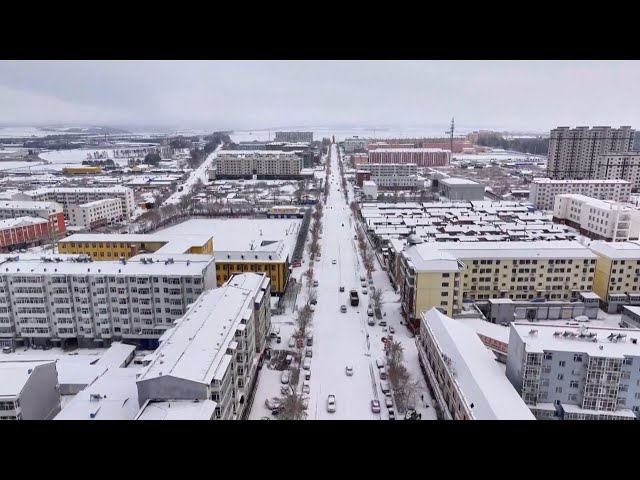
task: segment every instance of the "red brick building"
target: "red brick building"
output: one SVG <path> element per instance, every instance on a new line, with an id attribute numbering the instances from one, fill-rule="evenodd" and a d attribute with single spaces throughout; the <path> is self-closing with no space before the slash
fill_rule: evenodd
<path id="1" fill-rule="evenodd" d="M 14 200 L 8 201 L 0 201 L 0 219 L 13 219 L 21 217 L 30 217 L 48 219 L 52 229 L 55 234 L 60 234 L 65 233 L 66 229 L 63 209 L 61 205 L 55 202 L 45 201 Z"/>
<path id="2" fill-rule="evenodd" d="M 403 148 L 401 149 L 376 149 L 369 152 L 368 157 L 368 163 L 383 164 L 399 163 L 400 164 L 412 163 L 420 167 L 448 166 L 450 164 L 451 152 L 447 150 L 426 148 L 417 148 L 407 149 Z"/>
<path id="3" fill-rule="evenodd" d="M 371 180 L 371 176 L 372 176 L 371 172 L 359 170 L 356 173 L 356 178 L 355 176 L 356 184 L 358 187 L 362 188 L 363 184 L 364 181 L 368 181 Z"/>
<path id="4" fill-rule="evenodd" d="M 51 232 L 49 228 L 49 222 L 43 218 L 25 217 L 20 217 L 4 220 L 0 220 L 0 250 L 7 251 L 18 248 L 22 248 L 43 243 L 51 239 Z"/>

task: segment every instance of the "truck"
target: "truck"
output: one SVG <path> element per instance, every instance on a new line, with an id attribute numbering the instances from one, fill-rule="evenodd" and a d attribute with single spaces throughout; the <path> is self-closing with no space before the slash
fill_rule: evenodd
<path id="1" fill-rule="evenodd" d="M 349 292 L 350 296 L 351 306 L 358 306 L 359 304 L 359 295 L 357 290 L 353 289 Z"/>

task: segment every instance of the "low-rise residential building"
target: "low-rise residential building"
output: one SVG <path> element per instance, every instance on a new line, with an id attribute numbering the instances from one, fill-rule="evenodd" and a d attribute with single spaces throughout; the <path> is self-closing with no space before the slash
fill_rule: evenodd
<path id="1" fill-rule="evenodd" d="M 617 242 L 632 240 L 637 240 L 640 235 L 640 210 L 613 201 L 596 199 L 579 194 L 565 194 L 556 196 L 553 213 L 553 221 L 563 223 L 579 230 L 581 234 L 593 239 Z"/>
<path id="2" fill-rule="evenodd" d="M 248 401 L 256 383 L 258 364 L 266 343 L 266 336 L 270 328 L 270 290 L 268 276 L 248 273 L 235 275 L 223 286 L 202 295 L 182 319 L 164 335 L 159 346 L 138 378 L 138 400 L 141 407 L 148 401 L 207 400 L 215 402 L 214 418 L 227 420 L 244 418 Z"/>
<path id="3" fill-rule="evenodd" d="M 450 315 L 462 311 L 462 303 L 495 298 L 508 298 L 518 300 L 561 300 L 578 299 L 579 292 L 587 292 L 593 289 L 597 256 L 586 247 L 577 242 L 564 241 L 459 243 L 455 242 L 422 242 L 416 241 L 401 252 L 400 281 L 401 307 L 406 318 L 415 324 L 422 311 L 435 307 Z"/>
<path id="4" fill-rule="evenodd" d="M 503 370 L 497 363 L 495 357 L 485 346 L 474 330 L 433 308 L 421 314 L 421 328 L 416 340 L 420 365 L 432 388 L 439 409 L 443 418 L 453 420 L 534 420 L 532 413 L 505 376 Z"/>
<path id="5" fill-rule="evenodd" d="M 358 166 L 359 170 L 370 173 L 370 178 L 365 179 L 374 181 L 379 188 L 386 189 L 413 189 L 418 187 L 419 183 L 422 179 L 417 174 L 417 166 L 414 164 L 377 164 L 369 163 Z"/>
<path id="6" fill-rule="evenodd" d="M 640 329 L 640 307 L 636 306 L 629 306 L 627 305 L 622 307 L 622 314 L 620 323 L 620 327 L 625 328 L 629 328 Z"/>
<path id="7" fill-rule="evenodd" d="M 53 238 L 49 223 L 46 219 L 30 217 L 19 217 L 10 219 L 0 220 L 0 251 L 5 252 L 29 247 L 46 243 L 52 242 Z"/>
<path id="8" fill-rule="evenodd" d="M 554 208 L 555 196 L 565 194 L 580 194 L 597 199 L 610 200 L 616 202 L 628 202 L 631 194 L 632 184 L 628 181 L 619 179 L 607 180 L 591 180 L 587 179 L 581 180 L 554 180 L 547 178 L 534 178 L 529 187 L 529 202 L 533 204 L 536 208 L 543 210 L 551 210 Z"/>
<path id="9" fill-rule="evenodd" d="M 373 200 L 377 199 L 378 193 L 377 186 L 375 182 L 373 181 L 365 181 L 363 182 L 362 191 L 363 195 L 366 199 Z"/>
<path id="10" fill-rule="evenodd" d="M 623 305 L 640 305 L 640 241 L 616 242 L 592 241 L 588 247 L 598 256 L 594 285 L 594 291 L 601 297 L 601 308 L 610 313 L 619 312 Z"/>
<path id="11" fill-rule="evenodd" d="M 415 164 L 420 167 L 449 166 L 452 152 L 446 150 L 434 148 L 379 148 L 368 152 L 368 163 L 381 164 L 408 163 Z"/>
<path id="12" fill-rule="evenodd" d="M 515 300 L 508 298 L 492 298 L 475 302 L 477 306 L 491 323 L 504 324 L 519 320 L 523 321 L 568 320 L 583 317 L 592 320 L 597 319 L 598 315 L 600 297 L 593 292 L 579 292 L 576 298 L 569 300 L 558 300 L 550 301 L 538 299 L 528 300 Z"/>
<path id="13" fill-rule="evenodd" d="M 126 220 L 122 207 L 122 203 L 119 199 L 111 198 L 90 202 L 80 205 L 70 205 L 68 214 L 71 225 L 92 229 L 101 226 L 108 225 Z"/>
<path id="14" fill-rule="evenodd" d="M 463 178 L 445 178 L 437 180 L 440 195 L 452 201 L 469 201 L 484 200 L 485 187 L 477 182 Z"/>
<path id="15" fill-rule="evenodd" d="M 22 192 L 14 196 L 14 200 L 24 200 L 51 201 L 59 203 L 63 207 L 67 220 L 69 215 L 69 209 L 71 205 L 80 205 L 99 200 L 115 198 L 119 199 L 122 204 L 122 208 L 127 218 L 131 216 L 135 208 L 135 204 L 134 193 L 132 189 L 124 186 L 117 185 L 107 188 L 83 187 L 63 187 L 45 188 Z"/>
<path id="16" fill-rule="evenodd" d="M 271 178 L 275 177 L 288 178 L 294 178 L 299 176 L 303 167 L 303 157 L 298 152 L 294 151 L 289 152 L 274 150 L 244 151 L 228 150 L 223 150 L 218 155 L 216 159 L 216 178 L 250 178 L 255 175 L 259 178 Z"/>
<path id="17" fill-rule="evenodd" d="M 52 361 L 0 361 L 0 420 L 51 420 L 57 415 L 61 408 L 56 363 Z"/>
<path id="18" fill-rule="evenodd" d="M 213 257 L 201 255 L 167 255 L 155 254 L 133 258 L 128 261 L 92 262 L 85 256 L 50 256 L 46 257 L 23 255 L 16 257 L 5 255 L 0 258 L 0 338 L 4 342 L 48 345 L 52 342 L 62 346 L 70 343 L 82 346 L 105 346 L 114 341 L 125 340 L 152 348 L 160 337 L 205 290 L 215 288 L 215 263 Z"/>
<path id="19" fill-rule="evenodd" d="M 66 231 L 63 209 L 61 205 L 55 202 L 41 201 L 28 201 L 13 200 L 11 201 L 4 201 L 0 202 L 0 219 L 8 219 L 22 217 L 31 217 L 42 218 L 48 221 L 53 234 L 62 234 Z"/>
<path id="20" fill-rule="evenodd" d="M 607 420 L 635 420 L 640 410 L 640 375 L 638 367 L 640 363 L 640 330 L 633 329 L 589 327 L 582 325 L 577 327 L 523 323 L 511 323 L 506 375 L 533 413 L 538 419 Z"/>

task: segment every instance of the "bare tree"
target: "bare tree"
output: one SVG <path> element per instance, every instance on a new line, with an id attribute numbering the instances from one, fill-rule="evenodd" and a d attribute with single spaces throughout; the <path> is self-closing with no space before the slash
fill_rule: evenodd
<path id="1" fill-rule="evenodd" d="M 280 412 L 278 416 L 279 420 L 306 420 L 307 414 L 305 407 L 305 399 L 302 395 L 297 393 L 291 388 L 289 388 L 286 394 L 281 397 L 279 403 L 279 408 Z"/>
<path id="2" fill-rule="evenodd" d="M 372 290 L 370 295 L 374 309 L 380 310 L 381 309 L 382 299 L 382 290 L 374 287 Z"/>
<path id="3" fill-rule="evenodd" d="M 314 272 L 313 267 L 309 267 L 309 268 L 304 274 L 304 275 L 308 280 L 309 283 L 311 283 L 313 279 L 314 276 Z"/>
<path id="4" fill-rule="evenodd" d="M 368 277 L 371 278 L 371 274 L 375 271 L 375 261 L 376 257 L 374 252 L 370 249 L 369 249 L 365 251 L 365 257 L 364 262 Z"/>
<path id="5" fill-rule="evenodd" d="M 402 364 L 404 357 L 404 348 L 401 342 L 397 341 L 392 341 L 388 343 L 387 352 L 387 359 L 389 367 L 396 366 Z"/>
<path id="6" fill-rule="evenodd" d="M 307 304 L 302 307 L 298 312 L 295 318 L 295 322 L 299 338 L 304 339 L 306 336 L 311 326 L 313 313 L 309 305 Z"/>
<path id="7" fill-rule="evenodd" d="M 192 204 L 192 200 L 188 194 L 181 197 L 178 203 L 178 210 L 181 212 L 186 212 L 191 205 Z"/>

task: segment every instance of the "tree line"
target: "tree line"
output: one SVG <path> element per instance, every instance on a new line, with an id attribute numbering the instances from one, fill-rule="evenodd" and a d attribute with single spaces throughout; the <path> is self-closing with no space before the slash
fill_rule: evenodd
<path id="1" fill-rule="evenodd" d="M 510 139 L 504 138 L 501 134 L 493 133 L 491 134 L 483 135 L 478 138 L 477 143 L 479 145 L 494 148 L 499 148 L 524 153 L 540 155 L 547 155 L 549 146 L 549 139 L 540 137 L 534 138 L 516 138 Z"/>

